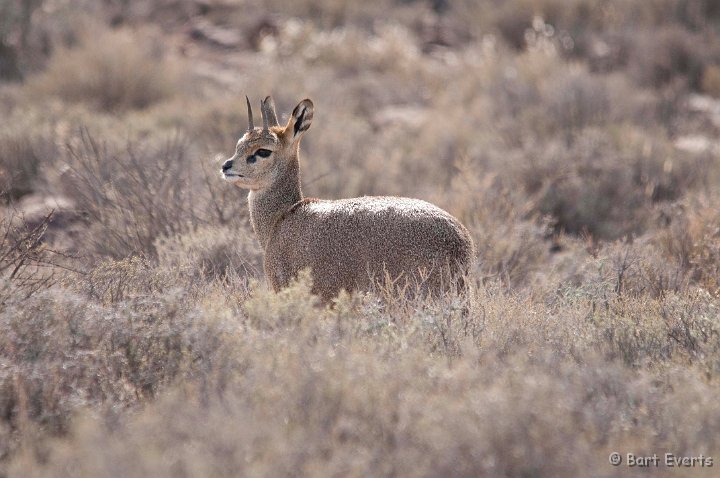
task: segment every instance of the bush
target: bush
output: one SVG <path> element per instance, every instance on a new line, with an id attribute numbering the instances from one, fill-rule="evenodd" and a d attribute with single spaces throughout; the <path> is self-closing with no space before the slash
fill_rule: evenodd
<path id="1" fill-rule="evenodd" d="M 34 131 L 35 126 L 24 125 L 6 128 L 0 135 L 0 200 L 7 202 L 14 201 L 33 192 L 42 179 L 41 169 L 49 164 L 57 156 L 58 151 L 53 139 L 49 134 L 44 132 Z"/>
<path id="2" fill-rule="evenodd" d="M 57 270 L 53 261 L 54 252 L 45 248 L 43 242 L 45 233 L 52 217 L 52 213 L 48 214 L 36 224 L 32 225 L 27 223 L 23 218 L 12 213 L 7 216 L 0 218 L 0 306 L 12 298 L 28 298 L 34 294 L 47 288 L 55 283 Z"/>
<path id="3" fill-rule="evenodd" d="M 366 476 L 562 476 L 613 475 L 606 459 L 610 451 L 720 456 L 718 390 L 720 363 L 718 200 L 717 101 L 689 93 L 696 87 L 711 95 L 717 62 L 716 2 L 709 0 L 459 0 L 356 2 L 337 0 L 283 2 L 142 0 L 103 2 L 49 2 L 31 18 L 48 31 L 47 49 L 56 49 L 50 68 L 29 82 L 0 85 L 2 168 L 15 197 L 32 192 L 14 205 L 33 217 L 32 208 L 50 198 L 78 209 L 62 211 L 50 234 L 1 219 L 0 272 L 0 475 L 23 476 Z M 468 278 L 473 294 L 430 299 L 397 297 L 389 286 L 337 298 L 329 308 L 319 305 L 306 276 L 277 294 L 261 283 L 261 252 L 248 223 L 246 192 L 218 178 L 219 152 L 227 156 L 247 126 L 244 94 L 253 100 L 273 93 L 282 122 L 300 98 L 312 97 L 318 113 L 300 151 L 305 194 L 325 198 L 391 194 L 426 199 L 458 217 L 473 235 L 479 259 Z M 171 56 L 187 56 L 192 81 L 178 85 Z M 73 18 L 112 25 L 110 32 L 78 28 Z M 69 255 L 45 268 L 58 244 L 67 244 Z M 231 37 L 224 47 L 200 37 L 205 32 Z M 162 44 L 150 42 L 149 24 L 163 32 Z M 678 470 L 661 468 L 653 472 L 673 476 Z"/>
<path id="4" fill-rule="evenodd" d="M 75 48 L 62 47 L 55 52 L 45 71 L 32 80 L 32 87 L 41 94 L 56 96 L 68 102 L 82 102 L 104 111 L 117 111 L 145 108 L 173 95 L 177 90 L 179 83 L 179 73 L 164 58 L 158 44 L 153 45 L 151 39 L 138 32 L 127 30 L 96 30 L 86 31 Z"/>
<path id="5" fill-rule="evenodd" d="M 250 235 L 245 228 L 236 228 L 232 229 L 226 226 L 205 226 L 193 231 L 171 237 L 157 239 L 156 245 L 160 267 L 168 270 L 185 271 L 196 280 L 204 281 L 219 280 L 226 281 L 233 277 L 263 277 L 262 256 L 255 237 Z"/>
<path id="6" fill-rule="evenodd" d="M 704 52 L 699 51 L 696 46 L 702 39 L 678 27 L 673 26 L 645 32 L 638 37 L 635 48 L 629 60 L 629 65 L 634 76 L 641 84 L 656 87 L 661 87 L 678 78 L 683 79 L 693 88 L 698 89 L 702 78 L 704 59 Z"/>
<path id="7" fill-rule="evenodd" d="M 720 216 L 717 210 L 713 205 L 715 202 L 710 195 L 686 199 L 671 217 L 667 219 L 670 223 L 669 227 L 659 232 L 655 240 L 666 260 L 671 260 L 679 264 L 689 275 L 690 279 L 716 297 L 720 295 Z"/>
<path id="8" fill-rule="evenodd" d="M 553 316 L 548 310 L 488 289 L 482 291 L 483 313 L 472 318 L 485 326 L 477 345 L 461 341 L 462 354 L 451 359 L 431 353 L 432 343 L 423 346 L 425 323 L 419 320 L 376 323 L 372 307 L 342 302 L 335 311 L 319 311 L 307 305 L 309 286 L 297 285 L 282 296 L 297 307 L 294 320 L 272 328 L 251 319 L 232 342 L 240 361 L 219 388 L 213 381 L 180 384 L 137 413 L 96 419 L 87 415 L 75 424 L 66 441 L 53 444 L 43 462 L 27 453 L 14 460 L 13 471 L 28 476 L 50 476 L 64 469 L 79 475 L 104 475 L 119 470 L 126 476 L 187 476 L 258 474 L 289 476 L 299 471 L 322 475 L 383 475 L 398 472 L 412 476 L 468 474 L 474 476 L 572 476 L 607 467 L 607 455 L 617 443 L 631 443 L 640 449 L 669 449 L 713 456 L 720 446 L 712 428 L 720 421 L 720 409 L 713 403 L 713 388 L 692 365 L 672 366 L 665 345 L 682 343 L 651 328 L 634 335 L 635 313 L 656 308 L 654 304 L 628 304 L 620 317 L 620 304 L 614 303 L 598 326 L 585 310 Z M 595 339 L 611 341 L 624 349 L 654 354 L 656 367 L 632 370 L 585 347 Z M 617 325 L 618 335 L 610 336 L 604 327 L 625 316 L 629 321 L 627 330 Z M 283 300 L 268 294 L 261 300 L 278 302 L 271 306 L 273 315 Z M 683 310 L 680 304 L 667 304 L 670 315 Z M 704 312 L 694 308 L 684 313 L 685 319 Z M 689 413 L 687 403 L 702 404 Z M 85 459 L 92 450 L 94 460 Z"/>
<path id="9" fill-rule="evenodd" d="M 588 126 L 605 124 L 609 117 L 611 108 L 611 103 L 609 89 L 606 81 L 594 77 L 579 69 L 569 71 L 563 75 L 559 75 L 546 83 L 541 93 L 544 101 L 542 117 L 537 119 L 539 132 L 548 127 L 550 134 L 561 132 L 567 143 L 571 143 L 577 134 Z"/>
<path id="10" fill-rule="evenodd" d="M 137 296 L 105 306 L 100 306 L 68 290 L 56 289 L 36 294 L 26 301 L 17 296 L 5 302 L 0 310 L 0 327 L 4 332 L 0 338 L 0 345 L 6 361 L 0 371 L 0 437 L 5 429 L 12 432 L 2 446 L 15 446 L 18 440 L 44 430 L 30 448 L 41 451 L 45 438 L 65 433 L 74 412 L 83 407 L 100 408 L 105 405 L 122 408 L 148 400 L 165 385 L 181 374 L 211 373 L 204 366 L 213 363 L 212 373 L 220 372 L 226 359 L 231 357 L 222 343 L 227 324 L 221 321 L 211 323 L 201 319 L 201 314 L 177 292 L 173 293 Z"/>
<path id="11" fill-rule="evenodd" d="M 717 98 L 720 98 L 720 65 L 709 65 L 704 71 L 702 78 L 701 88 L 704 93 L 708 94 Z"/>
<path id="12" fill-rule="evenodd" d="M 656 138 L 650 138 L 630 129 L 616 130 L 611 128 L 606 130 L 586 129 L 571 147 L 557 145 L 540 156 L 528 154 L 527 163 L 519 172 L 522 183 L 530 196 L 535 198 L 534 211 L 554 218 L 556 230 L 576 234 L 589 234 L 594 238 L 612 239 L 640 233 L 645 230 L 655 203 L 676 199 L 689 189 L 701 183 L 709 165 L 700 158 L 687 155 L 683 157 L 676 154 L 668 143 Z"/>
<path id="13" fill-rule="evenodd" d="M 159 145 L 129 140 L 123 150 L 115 144 L 97 142 L 87 130 L 82 130 L 80 136 L 68 146 L 66 170 L 61 179 L 64 193 L 80 205 L 88 223 L 88 233 L 78 238 L 78 248 L 91 259 L 106 257 L 120 259 L 134 255 L 157 256 L 156 240 L 190 231 L 202 225 L 210 223 L 242 224 L 247 215 L 241 204 L 228 203 L 227 191 L 231 189 L 217 178 L 215 162 L 207 162 L 198 165 L 194 160 L 191 146 L 178 134 Z M 225 186 L 225 194 L 215 194 L 220 186 Z"/>
<path id="14" fill-rule="evenodd" d="M 0 3 L 0 80 L 16 80 L 22 77 L 21 55 L 28 46 L 28 39 L 31 29 L 33 12 L 42 6 L 43 0 L 10 0 Z"/>

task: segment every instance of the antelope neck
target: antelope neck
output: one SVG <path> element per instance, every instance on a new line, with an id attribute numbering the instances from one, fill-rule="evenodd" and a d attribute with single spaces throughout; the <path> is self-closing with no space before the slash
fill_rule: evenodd
<path id="1" fill-rule="evenodd" d="M 300 183 L 299 164 L 296 156 L 286 163 L 269 187 L 255 191 L 250 191 L 248 198 L 251 224 L 264 251 L 266 249 L 274 228 L 278 221 L 289 211 L 292 206 L 303 199 Z"/>

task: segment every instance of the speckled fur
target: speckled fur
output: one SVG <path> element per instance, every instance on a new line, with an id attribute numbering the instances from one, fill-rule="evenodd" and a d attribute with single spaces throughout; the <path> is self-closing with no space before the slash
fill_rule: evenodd
<path id="1" fill-rule="evenodd" d="M 304 199 L 301 191 L 298 152 L 302 132 L 296 134 L 295 121 L 312 119 L 312 102 L 304 99 L 294 111 L 285 127 L 275 127 L 264 133 L 258 128 L 245 134 L 238 143 L 236 154 L 229 160 L 233 166 L 227 173 L 243 175 L 235 181 L 238 186 L 251 189 L 248 197 L 252 225 L 265 253 L 264 265 L 266 278 L 276 291 L 286 286 L 302 269 L 311 268 L 314 291 L 327 301 L 343 290 L 367 290 L 376 282 L 389 278 L 414 287 L 419 282 L 428 293 L 439 293 L 453 282 L 461 282 L 474 257 L 473 242 L 466 228 L 454 217 L 440 208 L 421 200 L 395 197 L 365 197 L 336 200 Z M 242 160 L 261 147 L 274 150 L 271 157 L 249 165 Z"/>

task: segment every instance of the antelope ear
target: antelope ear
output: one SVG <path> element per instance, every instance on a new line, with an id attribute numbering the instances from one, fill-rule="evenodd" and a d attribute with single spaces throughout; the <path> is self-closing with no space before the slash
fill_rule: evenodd
<path id="1" fill-rule="evenodd" d="M 304 99 L 295 107 L 291 115 L 285 128 L 285 137 L 292 142 L 297 141 L 310 126 L 313 118 L 313 102 L 309 99 Z"/>
<path id="2" fill-rule="evenodd" d="M 271 96 L 267 96 L 262 103 L 263 108 L 268 119 L 269 127 L 278 126 L 278 121 L 274 102 Z"/>

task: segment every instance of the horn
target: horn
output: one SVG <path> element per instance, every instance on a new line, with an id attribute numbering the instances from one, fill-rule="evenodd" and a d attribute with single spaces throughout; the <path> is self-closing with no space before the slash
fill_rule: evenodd
<path id="1" fill-rule="evenodd" d="M 266 113 L 268 117 L 268 121 L 270 126 L 278 126 L 278 121 L 276 113 L 275 108 L 274 102 L 271 96 L 267 96 L 264 101 Z"/>
<path id="2" fill-rule="evenodd" d="M 247 109 L 248 113 L 248 123 L 249 121 L 248 131 L 252 131 L 254 128 L 253 120 L 253 116 L 251 106 L 249 99 L 246 94 Z"/>
<path id="3" fill-rule="evenodd" d="M 266 107 L 265 100 L 261 100 L 261 111 L 263 126 L 263 133 L 269 133 L 269 125 L 268 114 L 266 110 Z"/>

